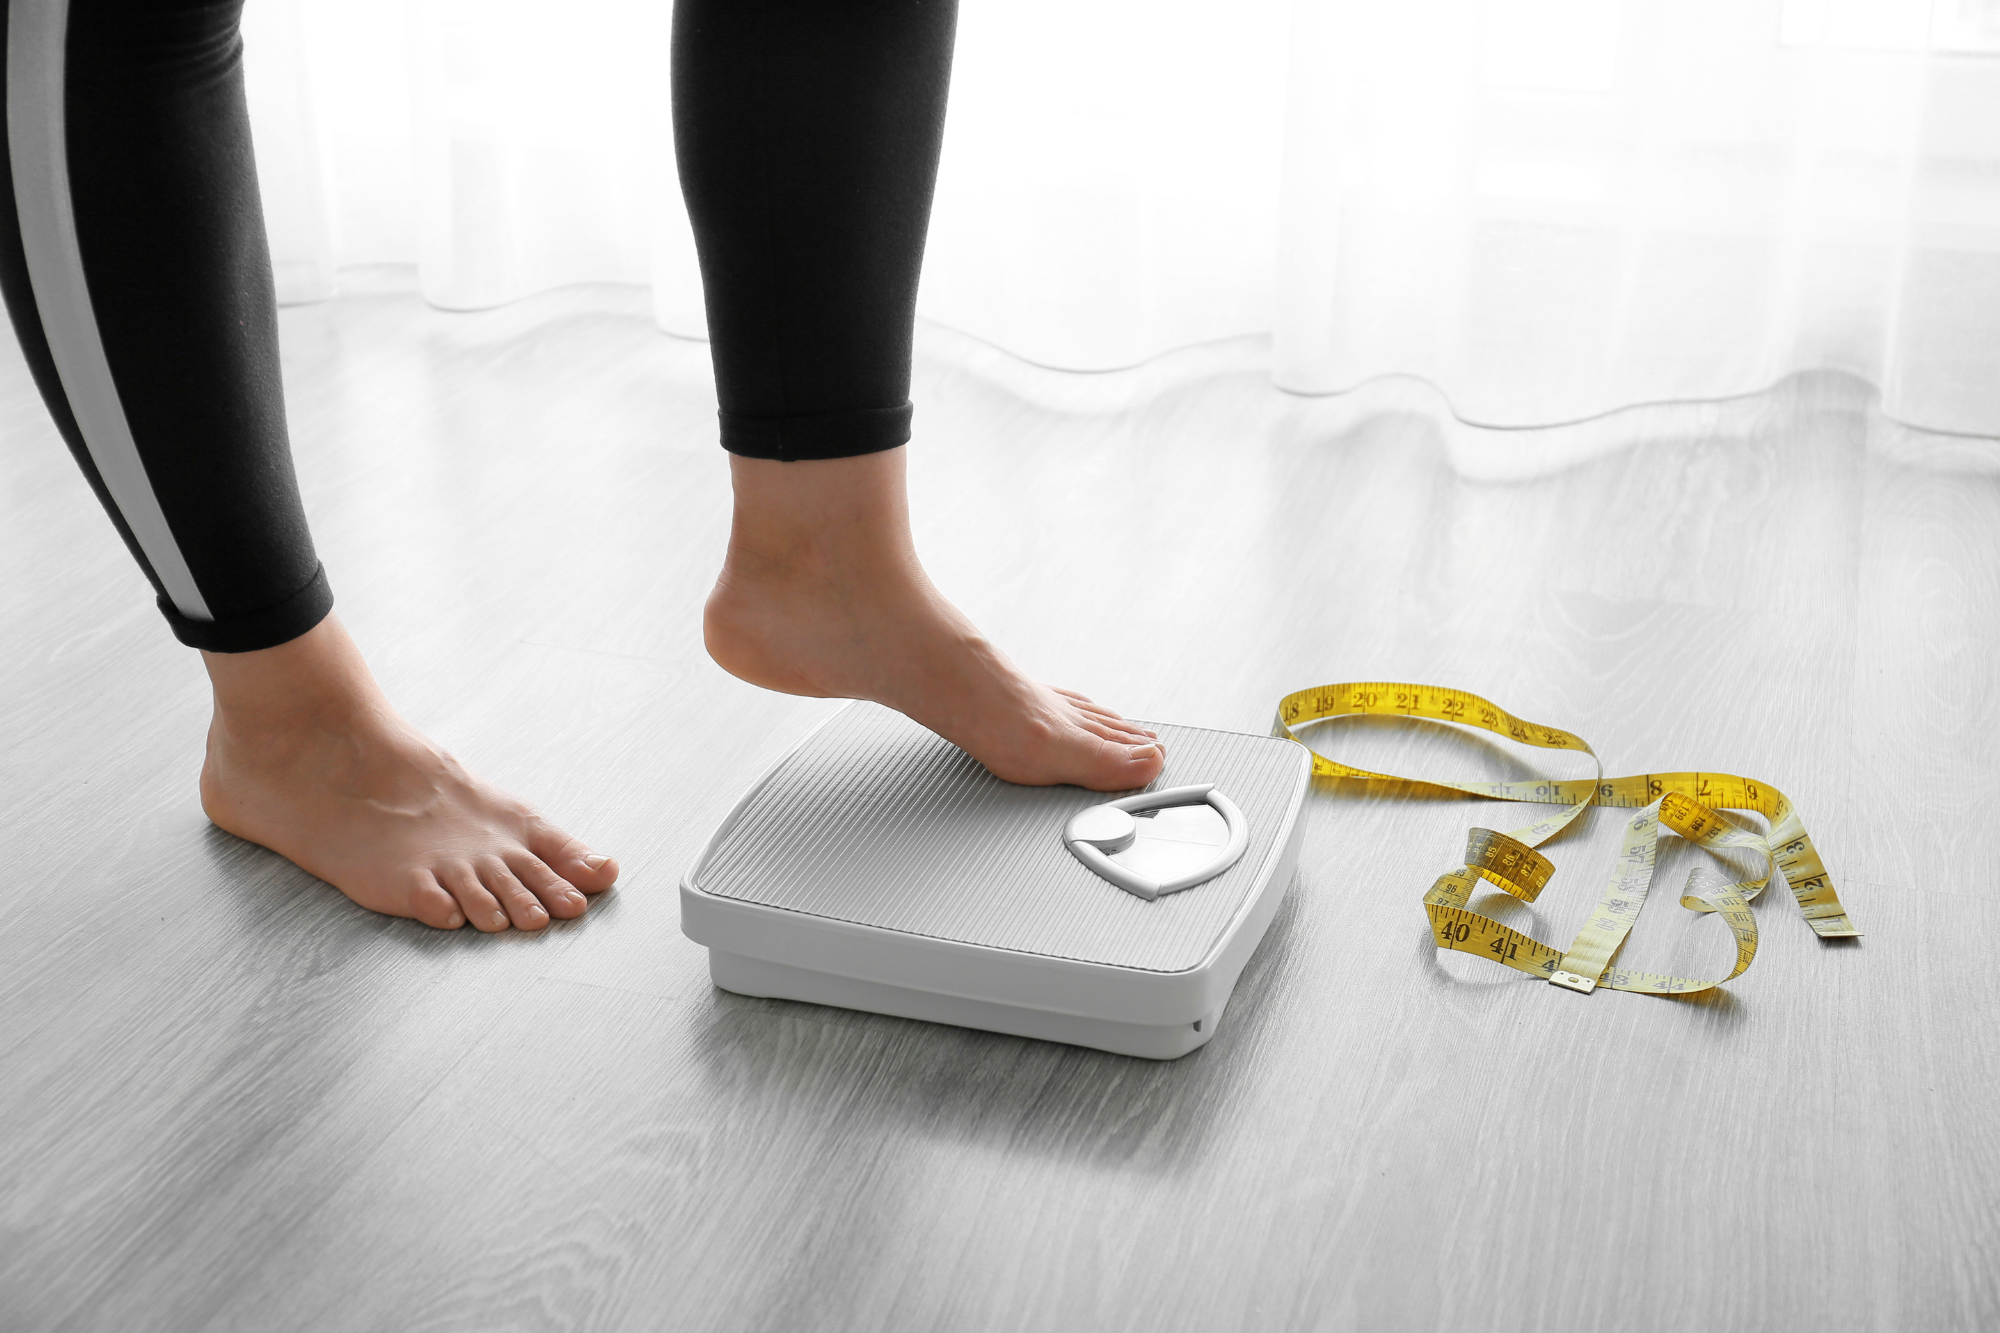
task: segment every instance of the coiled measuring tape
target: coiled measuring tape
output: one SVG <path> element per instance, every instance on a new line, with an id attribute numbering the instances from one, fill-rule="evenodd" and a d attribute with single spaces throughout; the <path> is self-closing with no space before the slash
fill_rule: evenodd
<path id="1" fill-rule="evenodd" d="M 1789 798 L 1769 784 L 1728 774 L 1688 772 L 1604 778 L 1602 762 L 1582 739 L 1564 730 L 1524 721 L 1479 696 L 1456 689 L 1391 682 L 1355 682 L 1297 691 L 1280 699 L 1273 734 L 1300 741 L 1293 727 L 1350 715 L 1422 718 L 1477 727 L 1528 745 L 1588 754 L 1597 772 L 1592 779 L 1484 783 L 1402 778 L 1345 765 L 1313 751 L 1314 775 L 1401 784 L 1420 791 L 1456 792 L 1494 800 L 1563 805 L 1562 811 L 1507 833 L 1480 828 L 1470 830 L 1463 865 L 1441 875 L 1423 900 L 1437 947 L 1480 955 L 1581 993 L 1601 987 L 1652 994 L 1681 995 L 1703 992 L 1743 974 L 1755 957 L 1758 931 L 1749 904 L 1781 870 L 1809 926 L 1823 939 L 1859 937 Z M 1734 880 L 1703 864 L 1692 871 L 1679 901 L 1692 911 L 1716 913 L 1732 931 L 1738 955 L 1729 976 L 1708 982 L 1612 965 L 1648 897 L 1662 826 L 1713 854 L 1742 852 L 1762 862 L 1762 874 Z M 1616 865 L 1593 913 L 1565 952 L 1467 907 L 1480 880 L 1532 904 L 1553 875 L 1554 865 L 1537 847 L 1570 825 L 1592 804 L 1634 809 Z M 1768 820 L 1768 832 L 1759 834 L 1719 815 L 1718 810 L 1753 811 Z"/>

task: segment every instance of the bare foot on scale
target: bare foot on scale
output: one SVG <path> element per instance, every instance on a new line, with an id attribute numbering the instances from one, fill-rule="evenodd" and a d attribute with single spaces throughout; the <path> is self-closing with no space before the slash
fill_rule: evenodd
<path id="1" fill-rule="evenodd" d="M 370 910 L 450 930 L 469 923 L 481 931 L 532 930 L 585 913 L 587 896 L 612 887 L 618 866 L 549 823 L 526 805 L 479 780 L 395 713 L 338 620 L 330 616 L 309 633 L 275 648 L 240 654 L 204 654 L 217 701 L 200 782 L 202 806 L 215 825 L 281 854 Z"/>
<path id="2" fill-rule="evenodd" d="M 1155 734 L 1080 695 L 1037 683 L 1024 675 L 936 590 L 919 564 L 909 530 L 905 490 L 905 448 L 851 458 L 787 463 L 731 456 L 736 505 L 726 564 L 707 603 L 703 628 L 710 655 L 727 671 L 755 685 L 797 695 L 869 699 L 895 709 L 958 745 L 1003 780 L 1030 785 L 1069 783 L 1100 791 L 1139 789 L 1159 774 L 1165 758 Z"/>

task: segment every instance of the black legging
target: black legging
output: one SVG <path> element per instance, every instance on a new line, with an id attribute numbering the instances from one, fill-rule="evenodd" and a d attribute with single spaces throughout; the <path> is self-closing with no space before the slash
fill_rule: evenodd
<path id="1" fill-rule="evenodd" d="M 25 356 L 62 436 L 158 594 L 161 609 L 183 643 L 218 652 L 248 651 L 282 644 L 319 624 L 333 604 L 299 501 L 284 423 L 273 292 L 241 75 L 240 0 L 8 0 L 0 209 L 0 286 Z M 673 52 L 675 148 L 700 255 L 725 449 L 780 461 L 845 457 L 892 448 L 908 440 L 910 354 L 916 287 L 941 137 L 956 0 L 677 0 Z"/>

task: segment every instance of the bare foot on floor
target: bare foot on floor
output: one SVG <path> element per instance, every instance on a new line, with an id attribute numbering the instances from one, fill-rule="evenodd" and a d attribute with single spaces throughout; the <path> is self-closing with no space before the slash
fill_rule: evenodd
<path id="1" fill-rule="evenodd" d="M 525 804 L 480 781 L 398 716 L 381 693 L 344 628 L 331 615 L 313 631 L 277 648 L 242 654 L 205 654 L 217 702 L 200 783 L 203 808 L 218 827 L 277 852 L 371 910 L 451 930 L 469 922 L 481 931 L 532 930 L 585 913 L 588 895 L 610 888 L 618 866 L 550 824 Z"/>
<path id="2" fill-rule="evenodd" d="M 705 608 L 704 631 L 709 654 L 726 670 L 751 683 L 790 694 L 868 699 L 896 709 L 961 747 L 1003 780 L 1030 785 L 1069 783 L 1104 792 L 1141 788 L 1159 774 L 1165 758 L 1155 734 L 1076 693 L 1029 680 L 935 589 L 920 565 L 910 537 L 904 488 L 905 451 L 901 448 L 855 458 L 791 463 L 731 457 L 736 507 L 727 561 Z"/>

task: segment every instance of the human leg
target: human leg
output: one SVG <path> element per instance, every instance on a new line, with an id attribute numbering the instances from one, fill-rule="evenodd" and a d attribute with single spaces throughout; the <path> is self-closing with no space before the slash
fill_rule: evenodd
<path id="1" fill-rule="evenodd" d="M 217 826 L 279 852 L 372 910 L 450 930 L 468 922 L 481 930 L 534 929 L 585 913 L 587 895 L 611 887 L 618 868 L 511 796 L 478 779 L 395 712 L 337 618 L 330 615 L 305 635 L 254 653 L 204 654 L 216 701 L 200 783 L 203 807 Z"/>
<path id="2" fill-rule="evenodd" d="M 1000 777 L 1031 784 L 1069 782 L 1106 791 L 1145 786 L 1164 763 L 1154 735 L 1077 695 L 1034 683 L 992 646 L 931 584 L 913 552 L 903 483 L 915 298 L 944 118 L 956 7 L 948 0 L 677 0 L 673 60 L 676 150 L 703 274 L 725 449 L 730 451 L 736 510 L 727 559 L 705 614 L 705 638 L 716 661 L 745 680 L 785 692 L 872 699 L 898 709 L 965 748 Z"/>
<path id="3" fill-rule="evenodd" d="M 1032 785 L 1071 783 L 1100 791 L 1140 788 L 1156 777 L 1164 761 L 1155 734 L 1080 695 L 1044 685 L 1026 676 L 930 584 L 911 542 L 903 480 L 906 450 L 899 448 L 845 459 L 790 463 L 732 456 L 735 513 L 725 566 L 706 607 L 705 634 L 710 652 L 722 667 L 750 682 L 791 694 L 871 699 L 904 713 L 962 747 L 1004 780 Z"/>
<path id="4" fill-rule="evenodd" d="M 0 164 L 0 283 L 25 356 L 62 435 L 148 579 L 175 634 L 204 652 L 217 703 L 202 784 L 205 807 L 219 825 L 278 850 L 373 909 L 444 925 L 505 926 L 483 879 L 447 895 L 421 877 L 458 862 L 451 847 L 480 859 L 570 853 L 528 822 L 528 813 L 454 768 L 389 709 L 331 611 L 332 599 L 299 503 L 285 431 L 272 292 L 241 80 L 240 0 L 8 0 L 4 62 L 5 162 Z M 574 879 L 535 877 L 546 893 L 510 918 L 529 927 L 582 910 L 574 889 L 604 889 L 616 870 L 577 864 Z M 353 760 L 342 770 L 346 805 L 328 804 L 329 737 L 342 737 Z M 429 832 L 415 837 L 388 812 L 408 808 L 417 789 L 428 790 Z M 510 870 L 494 887 L 511 895 L 523 874 Z"/>

